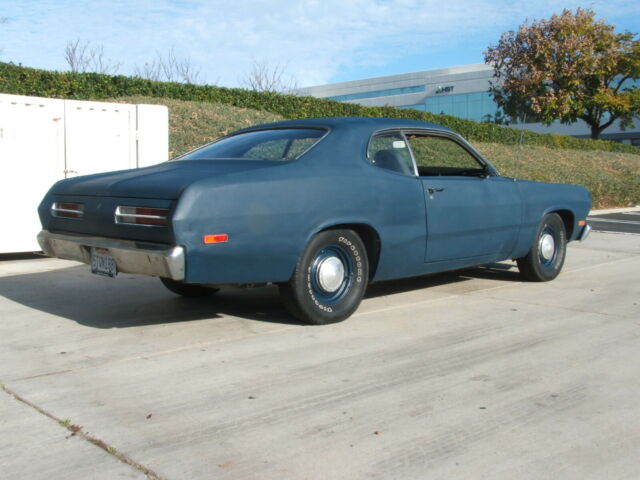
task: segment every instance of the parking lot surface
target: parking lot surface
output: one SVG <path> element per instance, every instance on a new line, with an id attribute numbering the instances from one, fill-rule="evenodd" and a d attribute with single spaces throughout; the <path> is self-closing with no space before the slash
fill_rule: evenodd
<path id="1" fill-rule="evenodd" d="M 0 470 L 3 478 L 56 479 L 122 478 L 189 479 L 348 479 L 371 478 L 612 479 L 637 478 L 640 437 L 640 235 L 593 233 L 585 243 L 570 245 L 564 273 L 552 283 L 523 283 L 511 263 L 371 286 L 358 312 L 344 323 L 319 327 L 299 325 L 284 313 L 274 287 L 222 291 L 216 298 L 195 301 L 179 298 L 164 289 L 156 279 L 120 274 L 116 280 L 92 276 L 86 266 L 52 258 L 0 261 Z"/>
<path id="2" fill-rule="evenodd" d="M 594 231 L 640 234 L 640 208 L 633 208 L 626 211 L 619 211 L 608 213 L 592 214 L 587 218 Z"/>

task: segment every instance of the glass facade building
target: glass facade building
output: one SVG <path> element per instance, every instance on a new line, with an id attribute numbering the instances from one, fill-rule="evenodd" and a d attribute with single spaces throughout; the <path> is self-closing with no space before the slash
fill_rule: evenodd
<path id="1" fill-rule="evenodd" d="M 488 92 L 478 92 L 474 93 L 457 94 L 442 96 L 434 96 L 425 98 L 424 102 L 412 105 L 399 105 L 398 108 L 409 108 L 437 114 L 444 114 L 477 121 L 480 122 L 489 122 L 494 121 L 496 114 L 500 109 L 493 100 Z"/>
<path id="2" fill-rule="evenodd" d="M 298 89 L 295 93 L 366 106 L 389 106 L 405 109 L 414 109 L 435 114 L 444 114 L 480 122 L 489 122 L 502 123 L 504 118 L 500 109 L 489 94 L 490 83 L 493 78 L 493 69 L 485 64 L 469 65 L 359 80 Z M 580 137 L 590 137 L 590 128 L 581 120 L 568 126 L 555 121 L 550 127 L 530 120 L 525 123 L 524 128 L 540 133 L 555 133 Z M 617 123 L 604 130 L 601 138 L 636 144 L 640 144 L 640 120 L 635 120 L 635 125 L 623 131 Z M 624 86 L 629 88 L 634 81 L 627 81 Z"/>
<path id="3" fill-rule="evenodd" d="M 355 93 L 343 95 L 324 97 L 329 100 L 340 101 L 345 101 L 388 96 L 410 93 L 422 92 L 426 89 L 424 85 L 419 85 L 417 86 L 413 86 L 381 90 L 366 92 Z"/>

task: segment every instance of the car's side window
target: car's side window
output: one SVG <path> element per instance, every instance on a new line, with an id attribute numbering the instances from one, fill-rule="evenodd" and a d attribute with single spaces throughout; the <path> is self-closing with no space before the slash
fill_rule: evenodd
<path id="1" fill-rule="evenodd" d="M 420 176 L 466 176 L 483 175 L 485 171 L 484 165 L 479 162 L 473 155 L 455 141 L 445 137 L 430 135 L 408 134 L 407 138 L 412 150 Z"/>
<path id="2" fill-rule="evenodd" d="M 313 145 L 317 140 L 316 138 L 297 138 L 292 140 L 290 145 L 285 153 L 287 158 L 289 159 L 297 157 Z"/>
<path id="3" fill-rule="evenodd" d="M 257 144 L 248 150 L 244 155 L 245 158 L 266 159 L 273 159 L 275 160 L 283 158 L 285 149 L 288 143 L 288 139 L 276 139 Z"/>
<path id="4" fill-rule="evenodd" d="M 374 136 L 371 140 L 368 147 L 367 156 L 368 160 L 373 164 L 379 167 L 407 175 L 414 176 L 415 174 L 411 154 L 405 140 L 404 136 L 399 133 L 387 133 Z"/>
<path id="5" fill-rule="evenodd" d="M 265 159 L 270 160 L 292 159 L 301 154 L 315 143 L 318 139 L 314 138 L 296 138 L 294 139 L 281 139 L 264 142 L 254 146 L 244 154 L 245 158 Z"/>

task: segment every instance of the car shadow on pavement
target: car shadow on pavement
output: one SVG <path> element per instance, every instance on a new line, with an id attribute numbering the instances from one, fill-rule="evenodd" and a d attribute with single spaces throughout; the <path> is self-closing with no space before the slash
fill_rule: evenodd
<path id="1" fill-rule="evenodd" d="M 501 281 L 523 281 L 517 269 L 513 264 L 503 263 L 495 263 L 482 266 L 416 277 L 374 283 L 369 286 L 365 294 L 365 298 L 372 298 L 400 293 L 427 288 L 437 287 L 445 285 L 466 282 L 475 279 L 483 279 Z"/>
<path id="2" fill-rule="evenodd" d="M 286 312 L 280 301 L 277 287 L 273 285 L 250 289 L 226 288 L 211 297 L 192 299 L 180 297 L 166 290 L 157 279 L 121 273 L 116 280 L 90 274 L 84 265 L 42 272 L 0 277 L 0 295 L 14 302 L 45 313 L 69 319 L 86 326 L 103 329 L 120 328 L 221 318 L 231 316 L 249 320 L 296 325 L 303 324 Z M 502 264 L 488 266 L 413 278 L 375 283 L 369 286 L 364 298 L 372 298 L 449 284 L 464 282 L 479 278 L 507 281 L 521 281 L 516 270 Z"/>
<path id="3" fill-rule="evenodd" d="M 225 289 L 211 297 L 191 299 L 181 297 L 170 292 L 155 278 L 120 273 L 116 279 L 93 276 L 85 265 L 42 272 L 0 277 L 0 295 L 14 302 L 45 313 L 69 319 L 86 326 L 103 329 L 132 327 L 148 325 L 218 319 L 224 316 L 234 316 L 246 319 L 275 323 L 300 324 L 285 311 L 280 302 L 276 286 L 253 289 Z"/>

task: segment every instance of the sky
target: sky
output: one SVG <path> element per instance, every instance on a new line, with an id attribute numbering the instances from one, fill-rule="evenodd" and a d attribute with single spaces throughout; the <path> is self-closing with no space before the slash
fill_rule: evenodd
<path id="1" fill-rule="evenodd" d="M 7 20 L 0 24 L 0 61 L 18 63 L 25 66 L 55 70 L 69 70 L 63 55 L 67 42 L 76 40 L 103 48 L 106 57 L 122 64 L 118 73 L 129 75 L 139 66 L 171 51 L 200 71 L 201 83 L 232 87 L 243 86 L 243 80 L 257 61 L 272 67 L 278 66 L 284 70 L 283 81 L 301 87 L 483 62 L 483 51 L 491 44 L 497 43 L 502 32 L 515 29 L 526 20 L 546 18 L 567 8 L 573 10 L 578 7 L 593 9 L 599 18 L 617 26 L 618 31 L 640 32 L 640 0 L 596 0 L 589 2 L 554 0 L 519 1 L 515 0 L 325 0 L 83 0 L 0 0 L 0 17 Z"/>

